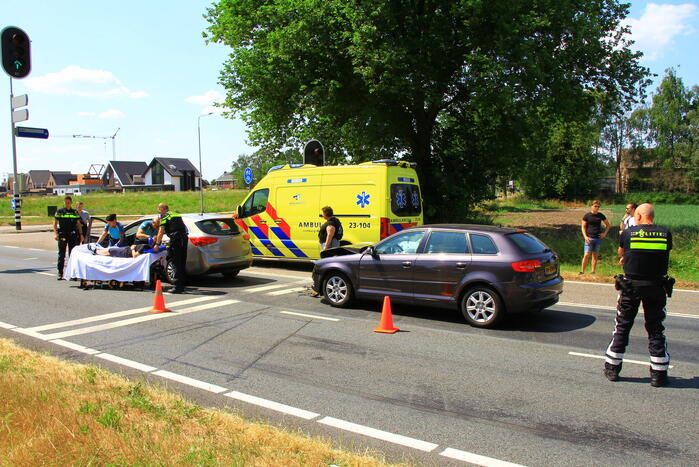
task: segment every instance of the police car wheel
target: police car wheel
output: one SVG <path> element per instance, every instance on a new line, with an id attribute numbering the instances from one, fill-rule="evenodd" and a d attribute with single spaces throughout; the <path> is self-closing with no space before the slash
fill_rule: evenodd
<path id="1" fill-rule="evenodd" d="M 325 279 L 323 283 L 323 294 L 326 300 L 334 307 L 343 307 L 348 305 L 351 301 L 353 297 L 353 291 L 351 283 L 343 273 L 330 273 Z"/>
<path id="2" fill-rule="evenodd" d="M 488 287 L 478 286 L 470 289 L 464 294 L 461 300 L 461 311 L 464 317 L 469 324 L 475 327 L 490 328 L 496 325 L 502 318 L 504 314 L 504 307 L 498 294 Z"/>

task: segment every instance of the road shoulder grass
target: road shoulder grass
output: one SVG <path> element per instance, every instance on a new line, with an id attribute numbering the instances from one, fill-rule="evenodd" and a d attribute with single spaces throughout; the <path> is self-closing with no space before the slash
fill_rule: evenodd
<path id="1" fill-rule="evenodd" d="M 197 406 L 166 390 L 142 382 L 134 382 L 94 366 L 72 363 L 27 350 L 6 339 L 0 339 L 0 461 L 0 465 L 41 465 L 52 466 L 75 465 L 208 465 L 319 466 L 379 466 L 390 465 L 375 457 L 334 450 L 329 441 L 246 420 L 236 415 Z"/>

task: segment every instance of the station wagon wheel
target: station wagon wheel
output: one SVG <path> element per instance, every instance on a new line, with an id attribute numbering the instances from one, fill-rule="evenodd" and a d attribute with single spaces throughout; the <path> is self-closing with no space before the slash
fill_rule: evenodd
<path id="1" fill-rule="evenodd" d="M 165 270 L 165 277 L 168 283 L 173 284 L 174 284 L 175 280 L 175 267 L 172 260 L 167 260 L 167 262 Z"/>
<path id="2" fill-rule="evenodd" d="M 461 302 L 461 311 L 464 317 L 472 326 L 484 328 L 491 328 L 504 316 L 504 308 L 501 300 L 498 294 L 491 289 L 483 286 L 479 286 L 469 289 L 463 296 Z"/>
<path id="3" fill-rule="evenodd" d="M 323 294 L 332 307 L 344 307 L 348 305 L 353 298 L 353 291 L 352 286 L 348 278 L 344 274 L 337 272 L 332 272 L 327 275 L 323 283 Z"/>

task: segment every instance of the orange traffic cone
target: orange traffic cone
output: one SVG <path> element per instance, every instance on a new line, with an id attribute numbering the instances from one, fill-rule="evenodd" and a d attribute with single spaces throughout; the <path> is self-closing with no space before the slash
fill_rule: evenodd
<path id="1" fill-rule="evenodd" d="M 156 284 L 154 301 L 153 308 L 148 312 L 153 313 L 171 312 L 171 310 L 165 307 L 164 299 L 161 282 L 160 280 L 157 280 Z"/>
<path id="2" fill-rule="evenodd" d="M 379 326 L 373 331 L 379 333 L 394 333 L 400 330 L 398 328 L 394 327 L 393 322 L 392 315 L 390 297 L 386 295 L 384 298 L 381 318 Z"/>

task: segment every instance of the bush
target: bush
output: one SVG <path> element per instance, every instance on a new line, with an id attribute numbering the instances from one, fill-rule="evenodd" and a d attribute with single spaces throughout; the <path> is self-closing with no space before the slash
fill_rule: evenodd
<path id="1" fill-rule="evenodd" d="M 628 192 L 630 193 L 616 194 L 612 195 L 604 199 L 605 204 L 627 204 L 633 202 L 640 204 L 647 202 L 655 204 L 668 204 L 691 205 L 695 205 L 699 204 L 699 194 L 672 192 Z"/>

